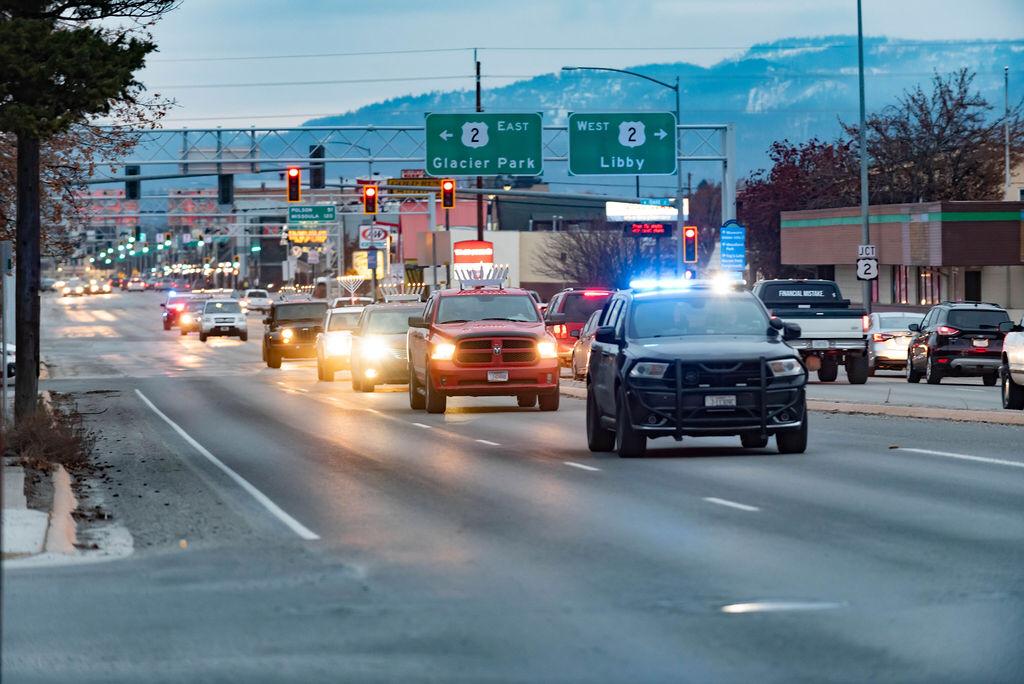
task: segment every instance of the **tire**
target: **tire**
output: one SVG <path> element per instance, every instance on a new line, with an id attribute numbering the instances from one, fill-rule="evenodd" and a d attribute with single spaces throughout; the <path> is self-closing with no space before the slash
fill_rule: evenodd
<path id="1" fill-rule="evenodd" d="M 766 447 L 768 443 L 768 438 L 766 434 L 763 438 L 760 433 L 748 433 L 740 435 L 742 448 L 762 448 Z"/>
<path id="2" fill-rule="evenodd" d="M 167 331 L 171 330 L 171 326 L 170 323 L 165 320 L 163 323 L 163 331 Z"/>
<path id="3" fill-rule="evenodd" d="M 366 380 L 360 381 L 360 386 L 359 391 L 366 393 L 373 393 L 375 390 L 375 383 L 370 382 Z"/>
<path id="4" fill-rule="evenodd" d="M 278 369 L 281 367 L 282 359 L 280 354 L 276 353 L 272 350 L 268 350 L 267 355 L 267 367 L 274 369 Z"/>
<path id="5" fill-rule="evenodd" d="M 981 377 L 985 386 L 993 386 L 997 383 L 998 375 L 996 374 L 987 374 Z"/>
<path id="6" fill-rule="evenodd" d="M 239 338 L 241 342 L 247 342 L 248 338 L 247 332 L 246 332 L 239 334 Z"/>
<path id="7" fill-rule="evenodd" d="M 336 370 L 330 365 L 328 363 L 323 370 L 323 380 L 327 382 L 334 382 Z"/>
<path id="8" fill-rule="evenodd" d="M 777 432 L 775 438 L 778 451 L 782 454 L 801 454 L 806 451 L 808 436 L 808 432 L 809 414 L 805 408 L 802 424 L 800 428 Z"/>
<path id="9" fill-rule="evenodd" d="M 1009 373 L 1009 368 L 1005 365 L 1001 367 L 1000 377 L 1002 382 L 1001 393 L 1002 405 L 1004 409 L 1017 410 L 1024 410 L 1024 387 L 1015 383 Z"/>
<path id="10" fill-rule="evenodd" d="M 833 357 L 826 356 L 821 359 L 821 367 L 817 372 L 819 382 L 832 382 L 836 380 L 838 376 L 838 361 Z"/>
<path id="11" fill-rule="evenodd" d="M 559 409 L 560 399 L 560 392 L 556 391 L 538 395 L 538 401 L 540 410 L 546 412 L 556 411 Z"/>
<path id="12" fill-rule="evenodd" d="M 429 369 L 428 367 L 425 388 L 425 395 L 424 400 L 426 411 L 431 414 L 443 414 L 446 410 L 446 403 L 447 397 L 433 388 L 433 384 L 430 380 L 429 375 Z"/>
<path id="13" fill-rule="evenodd" d="M 615 432 L 603 427 L 600 422 L 600 418 L 593 392 L 588 384 L 586 407 L 586 428 L 588 448 L 593 452 L 608 452 L 613 450 L 615 445 Z"/>
<path id="14" fill-rule="evenodd" d="M 204 343 L 207 342 L 208 337 L 206 333 L 200 332 L 199 335 L 199 340 Z"/>
<path id="15" fill-rule="evenodd" d="M 647 438 L 632 427 L 629 417 L 626 393 L 620 388 L 618 393 L 616 429 L 616 450 L 620 458 L 637 458 L 642 457 L 646 454 Z"/>
<path id="16" fill-rule="evenodd" d="M 870 369 L 867 356 L 862 355 L 858 356 L 848 356 L 845 365 L 849 384 L 865 384 L 870 374 Z"/>
<path id="17" fill-rule="evenodd" d="M 351 386 L 352 390 L 357 392 L 362 391 L 361 386 L 361 382 L 360 377 L 355 367 L 353 367 L 350 372 L 351 378 Z"/>
<path id="18" fill-rule="evenodd" d="M 921 379 L 922 376 L 920 372 L 914 370 L 912 360 L 908 355 L 908 359 L 906 367 L 906 378 L 908 383 L 918 383 Z"/>
<path id="19" fill-rule="evenodd" d="M 323 366 L 318 359 L 317 368 L 317 380 L 322 381 L 325 379 Z"/>
<path id="20" fill-rule="evenodd" d="M 940 383 L 942 379 L 942 373 L 934 364 L 930 356 L 926 363 L 925 379 L 928 384 L 936 385 Z"/>
<path id="21" fill-rule="evenodd" d="M 421 410 L 425 408 L 425 399 L 422 393 L 423 387 L 419 382 L 416 376 L 415 370 L 410 362 L 409 371 L 409 404 L 411 409 L 416 410 Z"/>
<path id="22" fill-rule="evenodd" d="M 188 332 L 187 329 L 183 328 L 181 328 L 180 331 L 180 336 L 187 336 Z"/>
<path id="23" fill-rule="evenodd" d="M 517 406 L 521 408 L 531 408 L 535 406 L 537 402 L 537 395 L 531 394 L 521 394 L 517 396 Z"/>

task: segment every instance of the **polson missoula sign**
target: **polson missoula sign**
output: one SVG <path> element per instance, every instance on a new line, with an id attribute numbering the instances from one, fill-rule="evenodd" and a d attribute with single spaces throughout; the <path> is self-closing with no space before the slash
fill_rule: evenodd
<path id="1" fill-rule="evenodd" d="M 493 243 L 488 241 L 466 240 L 453 243 L 453 262 L 456 264 L 467 264 L 494 263 L 494 252 Z"/>
<path id="2" fill-rule="evenodd" d="M 310 205 L 306 206 L 292 206 L 288 207 L 288 223 L 309 222 L 332 222 L 336 220 L 336 207 L 332 205 Z"/>
<path id="3" fill-rule="evenodd" d="M 542 117 L 539 113 L 473 113 L 467 114 L 427 113 L 425 123 L 426 170 L 428 175 L 438 177 L 506 175 L 511 176 L 538 176 L 543 170 Z"/>

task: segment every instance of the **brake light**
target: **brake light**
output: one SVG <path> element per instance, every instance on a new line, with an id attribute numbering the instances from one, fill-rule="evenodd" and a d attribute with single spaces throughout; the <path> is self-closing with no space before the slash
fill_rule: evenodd
<path id="1" fill-rule="evenodd" d="M 862 315 L 862 332 L 866 332 L 870 329 L 871 325 L 870 320 L 870 315 Z"/>
<path id="2" fill-rule="evenodd" d="M 893 335 L 882 333 L 874 333 L 872 336 L 873 341 L 878 342 L 883 342 L 888 340 L 893 339 Z"/>
<path id="3" fill-rule="evenodd" d="M 176 311 L 182 311 L 184 308 L 184 304 L 178 303 L 177 304 L 173 304 L 172 303 L 171 308 Z"/>
<path id="4" fill-rule="evenodd" d="M 940 335 L 949 336 L 960 334 L 960 330 L 949 326 L 941 325 L 936 328 L 936 332 Z"/>
<path id="5" fill-rule="evenodd" d="M 562 324 L 556 324 L 551 327 L 551 331 L 554 336 L 558 338 L 563 338 L 568 337 L 568 329 L 566 325 Z"/>
<path id="6" fill-rule="evenodd" d="M 584 290 L 582 293 L 584 297 L 599 297 L 610 296 L 611 292 L 610 291 L 596 290 Z"/>

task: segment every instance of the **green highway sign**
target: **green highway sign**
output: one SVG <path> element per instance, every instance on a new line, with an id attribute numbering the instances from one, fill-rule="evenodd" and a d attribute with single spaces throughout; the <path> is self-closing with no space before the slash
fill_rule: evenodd
<path id="1" fill-rule="evenodd" d="M 671 112 L 617 112 L 613 113 L 571 113 L 568 118 L 569 145 L 568 150 L 570 175 L 669 175 L 675 173 L 677 157 L 676 140 L 676 118 Z"/>
<path id="2" fill-rule="evenodd" d="M 311 206 L 292 206 L 288 207 L 288 223 L 311 222 L 332 222 L 336 221 L 336 207 L 332 205 L 313 205 Z"/>
<path id="3" fill-rule="evenodd" d="M 426 114 L 425 129 L 426 153 L 426 171 L 430 176 L 439 177 L 502 175 L 518 176 L 535 176 L 541 174 L 543 165 L 542 118 L 539 113 L 509 113 L 431 114 Z"/>

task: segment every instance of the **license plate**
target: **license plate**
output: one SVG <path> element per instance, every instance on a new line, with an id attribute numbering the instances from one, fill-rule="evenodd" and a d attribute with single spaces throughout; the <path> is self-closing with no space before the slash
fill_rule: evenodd
<path id="1" fill-rule="evenodd" d="M 487 378 L 488 382 L 506 382 L 509 380 L 509 376 L 508 371 L 487 371 Z"/>
<path id="2" fill-rule="evenodd" d="M 975 339 L 971 341 L 974 347 L 987 348 L 989 345 L 989 339 Z"/>
<path id="3" fill-rule="evenodd" d="M 829 349 L 829 340 L 812 340 L 812 348 L 817 349 Z"/>
<path id="4" fill-rule="evenodd" d="M 737 403 L 736 395 L 709 395 L 705 397 L 705 407 L 736 407 Z"/>
<path id="5" fill-rule="evenodd" d="M 230 326 L 220 326 L 219 329 L 220 331 L 225 332 L 229 330 L 230 328 Z"/>

